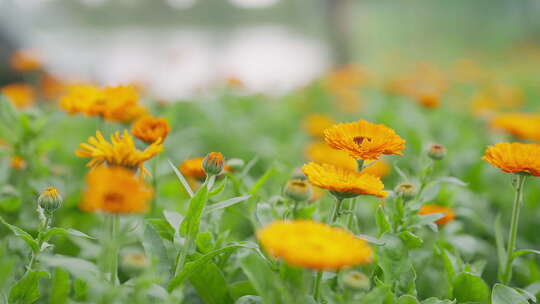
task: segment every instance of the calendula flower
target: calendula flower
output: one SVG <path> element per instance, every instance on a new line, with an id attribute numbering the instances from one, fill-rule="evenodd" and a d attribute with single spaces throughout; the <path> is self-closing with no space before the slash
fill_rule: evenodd
<path id="1" fill-rule="evenodd" d="M 257 233 L 257 237 L 263 247 L 270 255 L 283 260 L 290 265 L 318 270 L 337 270 L 347 267 L 365 264 L 371 262 L 373 255 L 373 251 L 369 245 L 365 241 L 358 238 L 353 234 L 347 230 L 308 220 L 298 220 L 294 221 L 277 221 L 261 229 Z"/>
<path id="2" fill-rule="evenodd" d="M 188 177 L 200 180 L 204 179 L 206 176 L 205 170 L 203 169 L 203 165 L 204 157 L 196 157 L 194 158 L 186 159 L 179 165 L 179 169 L 182 174 L 186 177 Z M 229 165 L 224 165 L 223 170 L 230 172 L 233 171 Z"/>
<path id="3" fill-rule="evenodd" d="M 40 83 L 41 95 L 48 101 L 55 101 L 67 91 L 68 84 L 60 79 L 53 76 L 49 74 L 43 74 L 40 78 Z"/>
<path id="4" fill-rule="evenodd" d="M 328 74 L 323 80 L 323 84 L 327 91 L 337 99 L 339 108 L 346 112 L 353 112 L 359 109 L 361 99 L 359 89 L 364 86 L 365 86 L 369 79 L 369 72 L 363 67 L 356 65 L 347 65 Z"/>
<path id="5" fill-rule="evenodd" d="M 314 137 L 320 137 L 320 138 L 324 137 L 324 130 L 332 126 L 336 122 L 332 118 L 326 115 L 320 114 L 311 114 L 304 119 L 303 126 L 305 131 L 310 135 Z"/>
<path id="6" fill-rule="evenodd" d="M 540 154 L 540 144 L 510 143 L 504 142 L 490 146 L 486 149 L 485 154 L 482 159 L 505 172 L 510 173 L 516 173 L 529 174 L 535 176 L 540 176 L 540 158 L 538 157 Z"/>
<path id="7" fill-rule="evenodd" d="M 228 88 L 236 89 L 240 89 L 245 88 L 245 85 L 243 81 L 236 77 L 232 76 L 231 76 L 227 78 L 226 79 L 226 84 Z"/>
<path id="8" fill-rule="evenodd" d="M 42 63 L 39 56 L 37 52 L 33 50 L 28 49 L 26 50 L 20 50 L 14 53 L 11 57 L 9 63 L 12 69 L 23 72 L 38 70 L 42 67 Z"/>
<path id="9" fill-rule="evenodd" d="M 10 101 L 12 105 L 19 109 L 29 108 L 28 107 L 34 104 L 35 98 L 35 93 L 34 89 L 30 86 L 26 84 L 22 83 L 12 83 L 14 84 L 7 85 L 1 88 L 0 93 L 6 97 Z"/>
<path id="10" fill-rule="evenodd" d="M 21 157 L 16 155 L 16 156 L 11 157 L 10 163 L 10 167 L 14 169 L 15 170 L 20 171 L 24 170 L 27 166 L 27 163 L 25 159 Z"/>
<path id="11" fill-rule="evenodd" d="M 118 131 L 111 136 L 111 142 L 108 142 L 102 135 L 100 131 L 96 131 L 96 137 L 90 137 L 87 143 L 80 144 L 80 148 L 76 151 L 76 155 L 80 157 L 93 158 L 88 164 L 89 167 L 96 167 L 105 164 L 111 166 L 119 166 L 134 170 L 139 169 L 142 176 L 149 174 L 144 167 L 144 162 L 150 159 L 159 153 L 163 151 L 163 147 L 161 139 L 159 139 L 150 145 L 143 151 L 138 150 L 133 139 L 126 129 L 122 135 Z"/>
<path id="12" fill-rule="evenodd" d="M 384 185 L 379 178 L 368 174 L 355 171 L 352 171 L 326 164 L 317 164 L 312 162 L 303 166 L 302 170 L 307 177 L 310 183 L 314 185 L 328 190 L 337 195 L 342 196 L 371 195 L 379 197 L 386 197 L 388 193 L 384 191 Z"/>
<path id="13" fill-rule="evenodd" d="M 358 169 L 358 164 L 356 160 L 350 156 L 346 151 L 333 149 L 325 142 L 315 142 L 306 147 L 306 155 L 308 159 L 316 163 L 325 163 L 349 170 L 354 171 Z M 381 178 L 387 176 L 390 171 L 390 165 L 385 161 L 381 159 L 379 160 L 366 160 L 364 163 L 363 173 L 367 173 Z"/>
<path id="14" fill-rule="evenodd" d="M 133 125 L 131 131 L 132 135 L 148 144 L 150 144 L 160 139 L 164 141 L 170 131 L 170 127 L 166 119 L 162 118 L 158 118 L 151 116 L 143 116 L 137 120 Z"/>
<path id="15" fill-rule="evenodd" d="M 103 91 L 99 88 L 95 86 L 87 84 L 74 84 L 67 87 L 65 95 L 60 98 L 60 107 L 69 114 L 83 114 L 89 116 L 94 116 L 99 115 L 102 113 L 105 102 L 105 97 Z"/>
<path id="16" fill-rule="evenodd" d="M 333 148 L 347 151 L 352 158 L 359 159 L 378 159 L 382 154 L 392 155 L 390 154 L 403 155 L 402 151 L 405 147 L 405 141 L 391 129 L 381 124 L 375 124 L 363 120 L 356 122 L 337 124 L 325 130 L 325 141 Z"/>
<path id="17" fill-rule="evenodd" d="M 496 117 L 491 121 L 490 126 L 494 128 L 502 130 L 518 138 L 529 140 L 533 140 L 540 141 L 540 114 L 516 113 L 508 113 L 506 114 L 501 114 Z"/>
<path id="18" fill-rule="evenodd" d="M 133 171 L 120 167 L 109 167 L 101 166 L 90 171 L 87 176 L 86 181 L 87 186 L 84 195 L 80 208 L 85 211 L 90 212 L 102 212 L 114 214 L 131 214 L 144 213 L 148 208 L 149 202 L 154 192 L 140 179 L 134 176 Z"/>
<path id="19" fill-rule="evenodd" d="M 63 199 L 59 192 L 57 188 L 52 187 L 48 187 L 43 191 L 38 198 L 38 203 L 39 207 L 47 213 L 50 214 L 52 213 L 62 206 L 63 202 Z"/>
<path id="20" fill-rule="evenodd" d="M 435 223 L 440 226 L 443 226 L 447 224 L 455 219 L 455 214 L 452 209 L 447 207 L 436 205 L 423 205 L 419 211 L 420 216 L 421 215 L 425 215 L 438 213 L 442 213 L 445 215 L 441 218 L 435 221 Z"/>

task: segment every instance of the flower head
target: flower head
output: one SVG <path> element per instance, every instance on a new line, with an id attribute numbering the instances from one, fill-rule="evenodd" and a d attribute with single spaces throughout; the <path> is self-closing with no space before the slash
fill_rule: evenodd
<path id="1" fill-rule="evenodd" d="M 540 154 L 540 145 L 536 144 L 512 143 L 502 142 L 488 147 L 482 159 L 505 172 L 510 173 L 520 173 L 529 174 L 535 176 L 540 176 L 540 158 L 538 157 Z"/>
<path id="2" fill-rule="evenodd" d="M 25 159 L 20 156 L 14 155 L 16 156 L 11 157 L 10 162 L 10 167 L 18 171 L 22 171 L 23 170 L 27 167 L 27 163 Z"/>
<path id="3" fill-rule="evenodd" d="M 52 187 L 48 187 L 43 191 L 42 192 L 38 198 L 38 203 L 39 207 L 49 214 L 54 212 L 56 210 L 61 207 L 63 203 L 63 199 L 59 192 L 57 188 Z"/>
<path id="4" fill-rule="evenodd" d="M 110 143 L 105 139 L 99 131 L 96 132 L 96 137 L 90 137 L 87 143 L 80 144 L 80 148 L 76 151 L 76 155 L 80 157 L 87 157 L 92 159 L 88 164 L 89 167 L 95 167 L 104 164 L 111 166 L 121 166 L 132 170 L 139 169 L 142 176 L 149 174 L 144 167 L 144 162 L 150 159 L 159 153 L 163 151 L 163 146 L 160 139 L 148 146 L 145 150 L 141 151 L 136 148 L 134 141 L 126 129 L 122 135 L 118 132 L 114 133 L 111 137 Z"/>
<path id="5" fill-rule="evenodd" d="M 146 143 L 150 144 L 160 139 L 164 141 L 170 131 L 170 127 L 166 119 L 162 118 L 158 118 L 151 116 L 143 116 L 134 123 L 131 131 L 132 135 Z"/>
<path id="6" fill-rule="evenodd" d="M 75 84 L 67 87 L 66 92 L 67 93 L 60 98 L 60 107 L 69 114 L 83 114 L 89 116 L 99 115 L 103 110 L 97 105 L 103 105 L 105 97 L 103 91 L 96 86 L 85 84 Z"/>
<path id="7" fill-rule="evenodd" d="M 443 213 L 444 215 L 442 218 L 438 219 L 435 223 L 440 226 L 443 226 L 447 224 L 455 219 L 455 214 L 452 209 L 451 209 L 447 207 L 436 205 L 423 205 L 419 211 L 420 216 L 421 215 L 425 215 L 439 213 Z"/>
<path id="8" fill-rule="evenodd" d="M 34 89 L 30 86 L 26 84 L 22 83 L 12 83 L 14 84 L 7 85 L 1 88 L 0 93 L 6 96 L 13 106 L 20 109 L 24 109 L 34 104 L 35 98 L 35 93 Z"/>
<path id="9" fill-rule="evenodd" d="M 39 55 L 33 50 L 28 49 L 26 50 L 20 50 L 16 52 L 11 56 L 9 64 L 10 64 L 11 68 L 17 71 L 26 72 L 30 71 L 39 70 L 42 66 L 41 60 Z"/>
<path id="10" fill-rule="evenodd" d="M 310 183 L 314 185 L 328 190 L 339 195 L 346 196 L 367 195 L 371 195 L 379 197 L 386 197 L 388 193 L 384 191 L 384 185 L 379 178 L 372 175 L 354 171 L 350 171 L 345 169 L 336 167 L 328 164 L 317 164 L 312 162 L 303 166 L 302 170 L 307 177 Z"/>
<path id="11" fill-rule="evenodd" d="M 518 138 L 528 140 L 533 140 L 540 141 L 540 115 L 536 114 L 520 113 L 508 113 L 499 115 L 491 121 L 490 126 L 493 128 L 502 130 Z"/>
<path id="12" fill-rule="evenodd" d="M 320 138 L 324 137 L 324 130 L 332 126 L 336 122 L 332 118 L 326 115 L 320 114 L 311 114 L 304 119 L 303 126 L 306 132 L 310 135 L 314 137 L 320 137 Z"/>
<path id="13" fill-rule="evenodd" d="M 370 246 L 365 241 L 358 238 L 349 231 L 309 220 L 298 220 L 294 221 L 277 221 L 261 229 L 257 233 L 257 237 L 264 248 L 270 255 L 282 259 L 290 265 L 308 268 L 318 270 L 335 270 L 368 263 L 372 260 L 373 252 Z"/>
<path id="14" fill-rule="evenodd" d="M 359 159 L 377 159 L 384 154 L 392 155 L 390 154 L 402 155 L 402 151 L 405 146 L 405 141 L 391 129 L 381 124 L 374 124 L 362 120 L 357 122 L 345 123 L 335 125 L 325 130 L 325 141 L 333 148 L 347 151 L 352 158 Z"/>
<path id="15" fill-rule="evenodd" d="M 127 214 L 144 213 L 148 208 L 149 200 L 152 198 L 153 192 L 142 180 L 134 176 L 133 171 L 120 167 L 108 167 L 102 166 L 90 171 L 87 176 L 86 182 L 87 186 L 80 208 L 85 211 L 90 212 L 102 212 L 116 214 Z"/>

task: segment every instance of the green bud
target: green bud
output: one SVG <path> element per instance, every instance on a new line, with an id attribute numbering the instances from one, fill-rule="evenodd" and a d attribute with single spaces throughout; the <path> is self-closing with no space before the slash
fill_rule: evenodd
<path id="1" fill-rule="evenodd" d="M 427 155 L 432 159 L 435 160 L 443 160 L 446 155 L 446 149 L 443 145 L 437 144 L 431 144 L 428 149 Z"/>
<path id="2" fill-rule="evenodd" d="M 343 285 L 348 288 L 355 290 L 367 290 L 369 289 L 371 284 L 369 278 L 363 273 L 355 270 L 351 270 L 343 274 L 341 278 L 342 280 Z"/>
<path id="3" fill-rule="evenodd" d="M 394 190 L 398 196 L 401 196 L 404 200 L 408 200 L 412 199 L 417 195 L 418 191 L 417 187 L 413 184 L 409 183 L 403 183 L 398 185 L 397 185 Z"/>
<path id="4" fill-rule="evenodd" d="M 224 159 L 223 155 L 219 152 L 209 152 L 203 161 L 202 166 L 204 170 L 207 175 L 218 175 L 222 173 L 224 166 Z"/>
<path id="5" fill-rule="evenodd" d="M 48 187 L 42 192 L 38 198 L 38 204 L 41 209 L 47 214 L 51 214 L 61 207 L 63 203 L 63 198 L 59 193 L 58 189 L 52 187 Z"/>
<path id="6" fill-rule="evenodd" d="M 286 197 L 295 201 L 305 201 L 309 199 L 312 195 L 312 189 L 310 183 L 305 180 L 294 179 L 289 181 L 286 185 L 284 189 L 284 194 Z"/>

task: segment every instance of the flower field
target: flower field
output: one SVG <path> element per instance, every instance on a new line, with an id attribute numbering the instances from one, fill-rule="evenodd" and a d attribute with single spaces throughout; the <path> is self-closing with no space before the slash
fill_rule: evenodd
<path id="1" fill-rule="evenodd" d="M 23 78 L 0 87 L 0 303 L 13 304 L 139 303 L 228 304 L 458 304 L 535 304 L 540 293 L 540 180 L 540 117 L 538 113 L 540 48 L 528 46 L 505 53 L 506 60 L 459 59 L 442 62 L 412 61 L 390 68 L 381 64 L 349 63 L 333 67 L 303 87 L 278 95 L 251 92 L 242 79 L 230 77 L 196 98 L 179 101 L 158 99 L 140 84 L 107 85 L 54 78 L 32 50 L 19 50 L 10 56 L 9 66 Z"/>

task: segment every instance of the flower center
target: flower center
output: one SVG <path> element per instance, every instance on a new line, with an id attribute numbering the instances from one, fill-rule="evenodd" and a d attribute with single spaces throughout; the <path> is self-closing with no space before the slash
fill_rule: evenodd
<path id="1" fill-rule="evenodd" d="M 353 140 L 356 144 L 360 146 L 361 145 L 362 145 L 364 141 L 372 142 L 371 141 L 371 139 L 366 137 L 360 136 L 356 137 Z"/>

